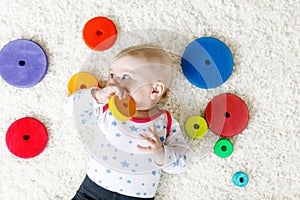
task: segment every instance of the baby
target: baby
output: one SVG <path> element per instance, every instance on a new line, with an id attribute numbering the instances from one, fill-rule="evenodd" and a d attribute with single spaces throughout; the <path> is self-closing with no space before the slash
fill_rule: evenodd
<path id="1" fill-rule="evenodd" d="M 94 99 L 94 112 L 96 113 L 98 125 L 108 141 L 118 149 L 130 153 L 131 156 L 138 155 L 144 157 L 148 160 L 141 163 L 131 163 L 122 158 L 118 161 L 123 169 L 125 169 L 133 166 L 152 170 L 146 170 L 141 173 L 133 169 L 130 173 L 124 170 L 119 170 L 114 167 L 105 165 L 94 158 L 92 158 L 88 166 L 87 175 L 73 199 L 76 200 L 91 199 L 96 200 L 129 199 L 154 199 L 162 170 L 169 173 L 180 173 L 187 167 L 187 163 L 190 154 L 189 149 L 182 135 L 178 122 L 172 117 L 168 111 L 162 110 L 158 107 L 158 103 L 165 93 L 170 84 L 172 76 L 172 61 L 164 50 L 151 46 L 136 46 L 124 50 L 115 57 L 110 67 L 110 71 L 109 78 L 105 87 L 101 89 L 97 88 L 92 88 L 83 92 L 88 92 Z M 114 95 L 121 99 L 130 94 L 136 105 L 136 113 L 134 117 L 125 122 L 118 121 L 107 108 L 108 106 L 108 99 Z"/>

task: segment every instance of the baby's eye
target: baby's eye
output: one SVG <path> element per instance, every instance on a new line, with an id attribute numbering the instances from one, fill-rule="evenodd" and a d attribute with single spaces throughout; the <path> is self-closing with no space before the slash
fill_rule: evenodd
<path id="1" fill-rule="evenodd" d="M 127 80 L 132 78 L 128 75 L 123 75 L 122 80 Z"/>

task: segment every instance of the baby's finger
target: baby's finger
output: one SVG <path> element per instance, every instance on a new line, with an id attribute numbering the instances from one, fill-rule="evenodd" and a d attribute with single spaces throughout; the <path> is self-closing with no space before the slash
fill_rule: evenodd
<path id="1" fill-rule="evenodd" d="M 118 96 L 120 100 L 125 98 L 127 95 L 127 91 L 123 88 L 120 87 L 118 88 L 119 92 L 117 96 Z"/>
<path id="2" fill-rule="evenodd" d="M 120 100 L 125 98 L 127 94 L 126 90 L 122 88 L 120 88 L 120 92 L 119 97 Z"/>
<path id="3" fill-rule="evenodd" d="M 149 145 L 154 145 L 156 142 L 157 141 L 153 138 L 146 135 L 140 134 L 141 137 L 148 142 Z"/>
<path id="4" fill-rule="evenodd" d="M 112 86 L 112 93 L 117 96 L 121 95 L 120 94 L 120 89 L 116 86 Z"/>
<path id="5" fill-rule="evenodd" d="M 147 152 L 151 151 L 152 149 L 152 147 L 151 146 L 145 147 L 138 145 L 137 148 L 142 151 Z"/>
<path id="6" fill-rule="evenodd" d="M 122 97 L 123 99 L 126 98 L 127 94 L 127 91 L 125 90 L 123 90 L 123 96 Z"/>
<path id="7" fill-rule="evenodd" d="M 154 123 L 152 128 L 151 130 L 148 126 L 147 128 L 147 132 L 150 133 L 153 138 L 155 138 L 156 141 L 158 139 L 158 135 L 156 131 L 156 129 Z"/>

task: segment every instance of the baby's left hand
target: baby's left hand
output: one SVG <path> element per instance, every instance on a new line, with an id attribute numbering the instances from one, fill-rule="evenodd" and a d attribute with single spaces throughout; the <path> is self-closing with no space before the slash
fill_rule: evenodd
<path id="1" fill-rule="evenodd" d="M 138 149 L 145 152 L 150 152 L 152 153 L 160 151 L 164 149 L 163 144 L 158 136 L 156 129 L 153 123 L 153 127 L 151 130 L 148 126 L 147 131 L 149 134 L 150 132 L 150 136 L 146 134 L 140 134 L 140 135 L 143 139 L 147 141 L 148 145 L 149 146 L 138 146 Z"/>
<path id="2" fill-rule="evenodd" d="M 140 134 L 140 135 L 143 139 L 147 141 L 148 145 L 149 146 L 138 146 L 138 149 L 142 151 L 151 153 L 151 156 L 156 164 L 161 166 L 164 165 L 165 155 L 164 146 L 159 137 L 158 136 L 158 135 L 155 127 L 153 123 L 153 127 L 151 130 L 148 126 L 147 130 L 150 134 L 150 136 L 145 134 Z"/>

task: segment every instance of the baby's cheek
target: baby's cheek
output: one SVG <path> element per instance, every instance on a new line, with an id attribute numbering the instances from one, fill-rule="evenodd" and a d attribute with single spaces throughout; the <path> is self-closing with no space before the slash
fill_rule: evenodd
<path id="1" fill-rule="evenodd" d="M 151 91 L 150 87 L 148 87 L 144 85 L 145 86 L 135 87 L 130 87 L 128 91 L 129 91 L 129 93 L 134 100 L 136 104 L 137 110 L 142 110 L 140 109 L 146 110 L 144 109 L 149 109 L 149 104 L 151 101 L 150 99 Z"/>

